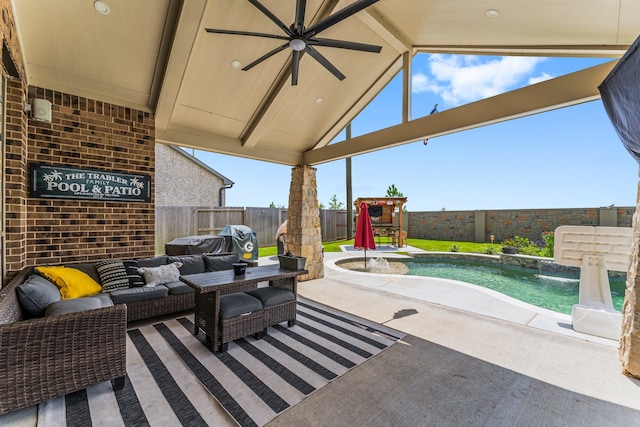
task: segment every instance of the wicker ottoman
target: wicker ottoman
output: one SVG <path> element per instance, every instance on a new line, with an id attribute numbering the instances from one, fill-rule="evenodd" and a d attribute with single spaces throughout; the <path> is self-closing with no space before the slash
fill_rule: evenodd
<path id="1" fill-rule="evenodd" d="M 296 317 L 296 303 L 295 296 L 293 292 L 285 289 L 269 286 L 246 291 L 246 293 L 260 300 L 264 310 L 265 329 L 271 326 L 287 321 L 289 327 L 294 326 Z"/>
<path id="2" fill-rule="evenodd" d="M 245 293 L 239 292 L 220 296 L 220 338 L 221 352 L 228 350 L 228 343 L 237 339 L 245 337 L 249 335 L 254 335 L 258 339 L 262 337 L 262 333 L 265 328 L 264 311 L 261 303 L 259 299 Z"/>

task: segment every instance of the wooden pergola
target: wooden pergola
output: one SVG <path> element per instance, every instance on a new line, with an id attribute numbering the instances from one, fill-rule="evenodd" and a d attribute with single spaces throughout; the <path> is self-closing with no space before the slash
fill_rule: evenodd
<path id="1" fill-rule="evenodd" d="M 356 215 L 360 215 L 360 206 L 363 202 L 366 203 L 369 209 L 374 236 L 391 238 L 391 245 L 397 244 L 398 247 L 403 247 L 406 239 L 406 232 L 403 231 L 402 216 L 403 206 L 407 201 L 407 197 L 360 197 L 355 200 L 354 204 L 356 211 Z"/>

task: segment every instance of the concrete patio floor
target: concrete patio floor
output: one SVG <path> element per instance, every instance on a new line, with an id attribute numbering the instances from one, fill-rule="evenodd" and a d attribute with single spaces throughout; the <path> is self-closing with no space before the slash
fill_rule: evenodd
<path id="1" fill-rule="evenodd" d="M 334 265 L 337 260 L 356 256 L 362 258 L 364 252 L 325 253 L 325 278 L 299 283 L 299 295 L 385 325 L 425 340 L 566 390 L 593 398 L 640 410 L 640 380 L 630 378 L 622 374 L 617 352 L 618 342 L 578 333 L 571 328 L 570 316 L 530 306 L 499 294 L 456 282 L 437 279 L 349 271 Z M 261 258 L 261 264 L 274 261 Z M 567 409 L 573 402 L 566 401 Z M 404 317 L 400 314 L 415 312 Z M 286 413 L 280 416 L 286 420 Z"/>

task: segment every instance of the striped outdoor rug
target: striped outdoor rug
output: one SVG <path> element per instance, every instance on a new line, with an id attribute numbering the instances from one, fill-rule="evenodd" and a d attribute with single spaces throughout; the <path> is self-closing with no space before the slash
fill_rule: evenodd
<path id="1" fill-rule="evenodd" d="M 125 388 L 114 393 L 111 382 L 102 383 L 81 391 L 39 405 L 38 426 L 46 427 L 61 426 L 222 426 L 227 425 L 260 426 L 315 391 L 389 346 L 403 336 L 398 332 L 306 300 L 300 299 L 298 305 L 297 325 L 291 328 L 280 325 L 269 329 L 267 336 L 258 341 L 251 337 L 231 343 L 226 353 L 213 354 L 202 344 L 203 336 L 196 337 L 191 334 L 193 326 L 191 315 L 127 331 L 127 376 Z"/>

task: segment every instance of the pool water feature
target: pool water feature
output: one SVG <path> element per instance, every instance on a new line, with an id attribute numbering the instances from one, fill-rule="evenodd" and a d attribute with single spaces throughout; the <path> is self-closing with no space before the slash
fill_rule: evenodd
<path id="1" fill-rule="evenodd" d="M 569 277 L 565 275 L 551 275 L 534 270 L 500 264 L 465 260 L 443 259 L 397 260 L 393 262 L 401 262 L 408 267 L 408 275 L 425 276 L 456 280 L 488 288 L 524 302 L 543 308 L 561 313 L 570 314 L 573 305 L 578 304 L 579 286 L 579 276 Z M 621 277 L 609 277 L 614 307 L 621 312 L 626 288 L 625 279 Z"/>

